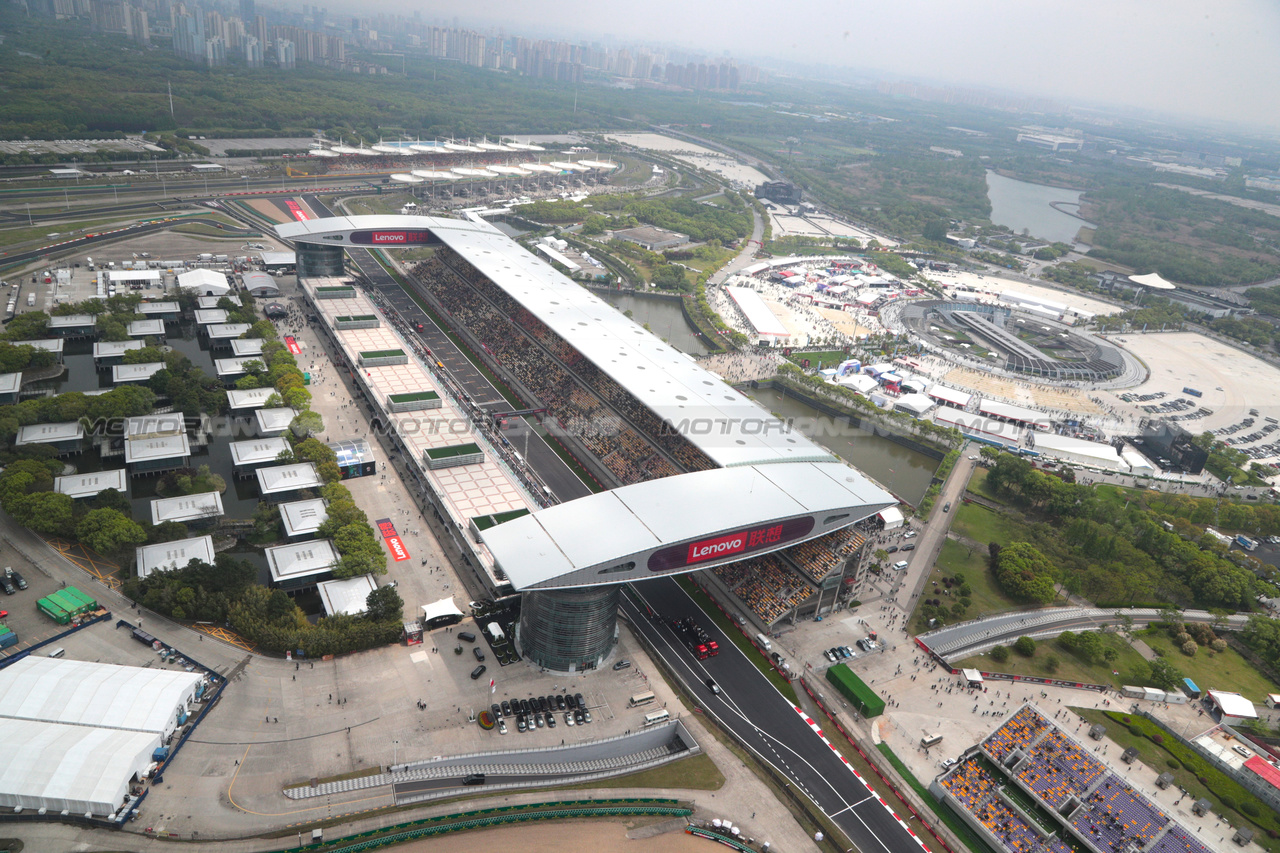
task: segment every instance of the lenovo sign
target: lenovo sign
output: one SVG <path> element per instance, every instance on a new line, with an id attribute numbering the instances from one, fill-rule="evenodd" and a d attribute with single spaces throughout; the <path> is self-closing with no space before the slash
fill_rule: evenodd
<path id="1" fill-rule="evenodd" d="M 743 551 L 746 547 L 746 535 L 738 533 L 689 544 L 686 562 L 691 564 L 725 556 Z"/>
<path id="2" fill-rule="evenodd" d="M 804 537 L 812 531 L 815 525 L 814 518 L 806 516 L 761 525 L 684 544 L 670 546 L 654 552 L 647 561 L 647 569 L 652 572 L 663 572 L 681 569 L 707 562 L 720 560 L 729 557 L 774 549 Z"/>
<path id="3" fill-rule="evenodd" d="M 392 521 L 388 517 L 375 522 L 395 561 L 401 561 L 408 560 L 410 556 L 405 545 L 399 536 Z"/>
<path id="4" fill-rule="evenodd" d="M 397 246 L 435 244 L 441 242 L 430 230 L 377 230 L 375 231 L 355 231 L 350 234 L 350 240 L 353 245 Z"/>

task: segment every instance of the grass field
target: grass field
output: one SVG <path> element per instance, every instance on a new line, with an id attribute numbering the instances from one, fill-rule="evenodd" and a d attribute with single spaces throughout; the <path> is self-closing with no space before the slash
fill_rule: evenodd
<path id="1" fill-rule="evenodd" d="M 974 471 L 967 486 L 967 490 L 992 501 L 1003 504 L 1006 502 L 994 493 L 994 491 L 988 488 L 986 481 L 988 472 L 987 469 L 979 466 Z"/>
<path id="2" fill-rule="evenodd" d="M 1123 685 L 1141 683 L 1147 678 L 1148 666 L 1141 656 L 1118 634 L 1103 634 L 1104 645 L 1117 651 L 1118 657 L 1111 663 L 1090 664 L 1059 648 L 1051 641 L 1038 642 L 1035 653 L 1030 659 L 1013 652 L 1005 663 L 998 663 L 987 654 L 974 656 L 952 665 L 959 667 L 970 667 L 986 671 L 1054 678 L 1092 684 L 1105 684 L 1118 688 Z M 1051 671 L 1050 657 L 1058 659 L 1058 666 Z"/>
<path id="3" fill-rule="evenodd" d="M 842 351 L 816 351 L 814 352 L 794 352 L 788 359 L 799 366 L 803 366 L 803 360 L 808 359 L 812 368 L 833 368 L 849 357 Z"/>
<path id="4" fill-rule="evenodd" d="M 1016 608 L 1017 603 L 1003 594 L 996 585 L 988 568 L 985 550 L 975 548 L 949 538 L 944 544 L 930 575 L 921 600 L 932 597 L 939 598 L 948 605 L 954 604 L 955 598 L 944 595 L 945 586 L 942 582 L 943 577 L 952 577 L 959 571 L 971 588 L 971 604 L 962 615 L 954 617 L 954 621 L 960 621 Z M 918 608 L 910 623 L 910 630 L 914 633 L 922 633 L 930 630 Z"/>
<path id="5" fill-rule="evenodd" d="M 995 511 L 974 503 L 953 507 L 954 518 L 951 529 L 962 536 L 983 544 L 994 542 L 1004 545 L 1016 541 L 1032 541 L 1023 523 L 1009 515 Z"/>
<path id="6" fill-rule="evenodd" d="M 709 756 L 704 753 L 699 753 L 670 763 L 631 774 L 568 786 L 564 790 L 603 788 L 643 788 L 666 789 L 679 788 L 715 791 L 723 786 L 725 778 Z"/>
<path id="7" fill-rule="evenodd" d="M 1230 647 L 1219 654 L 1201 646 L 1194 657 L 1188 657 L 1174 647 L 1174 642 L 1164 630 L 1150 629 L 1137 634 L 1158 654 L 1162 654 L 1169 662 L 1203 689 L 1217 689 L 1238 692 L 1255 703 L 1263 704 L 1268 693 L 1280 692 L 1280 687 L 1250 665 L 1241 655 Z"/>

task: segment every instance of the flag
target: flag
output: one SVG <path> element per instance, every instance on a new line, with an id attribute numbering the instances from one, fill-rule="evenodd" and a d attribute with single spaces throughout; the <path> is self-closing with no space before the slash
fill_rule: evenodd
<path id="1" fill-rule="evenodd" d="M 491 678 L 490 685 L 491 689 L 491 693 L 496 693 L 496 684 L 495 679 Z"/>

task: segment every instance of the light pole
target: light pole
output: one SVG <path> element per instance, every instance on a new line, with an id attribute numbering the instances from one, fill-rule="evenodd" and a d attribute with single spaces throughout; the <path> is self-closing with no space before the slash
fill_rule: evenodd
<path id="1" fill-rule="evenodd" d="M 394 739 L 393 743 L 394 747 L 393 752 L 393 768 L 398 762 L 398 749 L 399 741 Z"/>
<path id="2" fill-rule="evenodd" d="M 26 207 L 28 214 L 29 222 L 29 226 L 33 228 L 33 222 L 30 209 L 30 203 L 26 203 Z"/>

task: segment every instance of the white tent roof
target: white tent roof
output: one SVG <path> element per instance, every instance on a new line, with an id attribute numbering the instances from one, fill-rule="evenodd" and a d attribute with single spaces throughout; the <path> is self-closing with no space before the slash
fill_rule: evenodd
<path id="1" fill-rule="evenodd" d="M 1258 717 L 1254 704 L 1238 693 L 1210 690 L 1209 695 L 1219 706 L 1225 715 L 1233 717 L 1254 719 Z"/>
<path id="2" fill-rule="evenodd" d="M 450 616 L 456 616 L 460 618 L 464 616 L 463 612 L 458 608 L 453 598 L 449 597 L 421 606 L 423 623 L 428 623 L 435 619 Z"/>
<path id="3" fill-rule="evenodd" d="M 935 384 L 927 391 L 928 395 L 937 399 L 962 408 L 967 407 L 972 398 L 971 394 L 947 387 L 939 384 Z"/>
<path id="4" fill-rule="evenodd" d="M 154 668 L 131 667 L 62 658 L 29 655 L 0 670 L 0 695 L 4 696 L 0 717 L 154 733 L 164 736 L 175 730 L 177 713 L 194 701 L 195 691 L 202 678 L 200 674 Z"/>
<path id="5" fill-rule="evenodd" d="M 893 529 L 901 526 L 904 522 L 904 515 L 898 507 L 889 507 L 879 512 L 878 515 L 885 525 L 886 529 Z"/>
<path id="6" fill-rule="evenodd" d="M 726 292 L 742 310 L 748 322 L 761 335 L 789 337 L 791 333 L 756 292 L 750 289 L 729 286 L 725 288 Z"/>
<path id="7" fill-rule="evenodd" d="M 937 403 L 924 394 L 906 394 L 898 398 L 896 402 L 896 409 L 901 410 L 905 410 L 918 416 L 923 414 L 936 407 Z"/>
<path id="8" fill-rule="evenodd" d="M 33 811 L 43 808 L 55 814 L 64 810 L 77 815 L 88 813 L 104 816 L 114 813 L 122 803 L 132 777 L 145 771 L 162 739 L 158 733 L 133 731 L 0 718 L 0 742 L 6 745 L 0 752 L 0 807 L 11 809 L 18 806 Z"/>
<path id="9" fill-rule="evenodd" d="M 350 615 L 359 615 L 367 610 L 367 596 L 376 588 L 372 575 L 368 574 L 348 579 L 324 581 L 316 585 L 327 615 L 345 614 Z"/>
<path id="10" fill-rule="evenodd" d="M 221 295 L 231 291 L 225 274 L 212 270 L 200 268 L 177 275 L 177 283 L 180 288 L 197 290 L 203 294 Z"/>
<path id="11" fill-rule="evenodd" d="M 1056 455 L 1081 458 L 1087 464 L 1091 463 L 1112 468 L 1127 468 L 1126 464 L 1114 447 L 1110 445 L 1046 432 L 1039 432 L 1034 435 L 1035 449 L 1048 455 Z"/>
<path id="12" fill-rule="evenodd" d="M 1041 429 L 1048 429 L 1050 425 L 1050 419 L 1045 413 L 1024 407 L 988 399 L 982 399 L 979 405 L 979 410 L 984 414 L 1034 424 Z"/>
<path id="13" fill-rule="evenodd" d="M 982 683 L 984 679 L 980 671 L 976 669 L 966 668 L 961 671 L 963 677 L 970 683 Z"/>
<path id="14" fill-rule="evenodd" d="M 1130 276 L 1129 280 L 1134 283 L 1148 288 L 1160 290 L 1169 290 L 1176 289 L 1176 285 L 1162 278 L 1158 273 L 1153 272 L 1148 274 L 1137 276 Z"/>
<path id="15" fill-rule="evenodd" d="M 852 388 L 862 394 L 866 394 L 879 387 L 877 381 L 872 377 L 865 374 L 851 374 L 843 377 L 839 377 L 836 381 L 836 384 Z"/>

